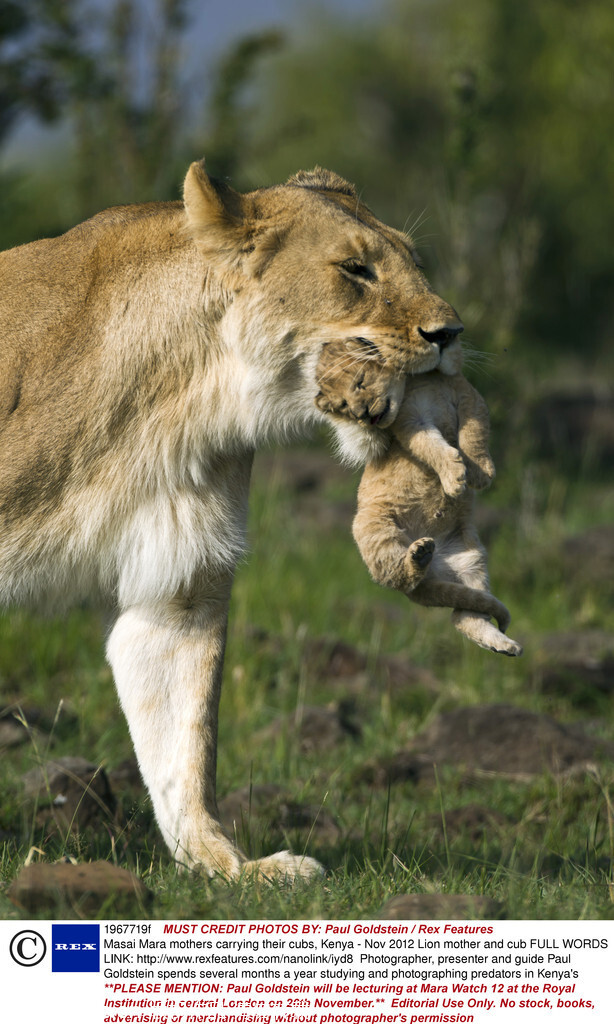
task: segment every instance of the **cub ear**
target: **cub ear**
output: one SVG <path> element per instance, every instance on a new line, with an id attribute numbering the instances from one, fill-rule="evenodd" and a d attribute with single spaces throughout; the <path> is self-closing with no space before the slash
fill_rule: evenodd
<path id="1" fill-rule="evenodd" d="M 289 186 L 297 186 L 320 191 L 332 191 L 358 199 L 355 187 L 336 173 L 316 165 L 311 171 L 299 171 L 285 183 Z"/>

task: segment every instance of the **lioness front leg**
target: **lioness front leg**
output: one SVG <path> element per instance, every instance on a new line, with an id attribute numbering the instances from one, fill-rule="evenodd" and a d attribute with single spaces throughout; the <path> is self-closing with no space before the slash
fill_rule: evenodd
<path id="1" fill-rule="evenodd" d="M 121 613 L 109 638 L 107 652 L 145 783 L 149 789 L 158 823 L 173 857 L 182 866 L 233 879 L 245 872 L 269 879 L 277 877 L 310 877 L 323 871 L 316 861 L 284 852 L 258 861 L 248 861 L 224 832 L 219 822 L 215 791 L 218 706 L 219 702 L 231 579 L 230 575 L 194 592 L 152 605 L 129 607 Z"/>

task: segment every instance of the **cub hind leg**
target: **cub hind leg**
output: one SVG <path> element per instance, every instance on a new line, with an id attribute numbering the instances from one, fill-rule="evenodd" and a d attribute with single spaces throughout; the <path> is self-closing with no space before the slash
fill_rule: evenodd
<path id="1" fill-rule="evenodd" d="M 428 578 L 409 596 L 421 604 L 453 607 L 452 622 L 456 629 L 479 646 L 494 652 L 514 656 L 522 655 L 522 646 L 504 634 L 511 620 L 507 608 L 490 593 L 485 550 L 474 533 L 465 534 L 449 539 L 440 546 Z M 496 620 L 498 628 L 490 621 L 492 617 Z"/>
<path id="2" fill-rule="evenodd" d="M 382 512 L 377 516 L 359 507 L 353 526 L 353 534 L 362 557 L 374 581 L 383 586 L 408 593 L 421 583 L 430 567 L 435 549 L 435 541 L 430 537 L 423 537 L 413 540 L 406 531 L 400 527 L 393 514 Z"/>
<path id="3" fill-rule="evenodd" d="M 456 629 L 479 646 L 486 649 L 509 656 L 520 656 L 523 651 L 522 646 L 512 639 L 508 637 L 499 629 L 493 625 L 486 614 L 480 614 L 456 609 L 452 612 L 451 619 Z"/>

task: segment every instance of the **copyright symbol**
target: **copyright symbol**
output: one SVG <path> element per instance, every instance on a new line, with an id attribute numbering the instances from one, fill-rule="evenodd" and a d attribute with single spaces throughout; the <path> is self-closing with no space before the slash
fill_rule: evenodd
<path id="1" fill-rule="evenodd" d="M 38 932 L 31 930 L 25 930 L 18 933 L 12 938 L 9 949 L 12 959 L 18 964 L 22 966 L 35 966 L 42 961 L 46 953 L 46 944 L 44 939 Z"/>

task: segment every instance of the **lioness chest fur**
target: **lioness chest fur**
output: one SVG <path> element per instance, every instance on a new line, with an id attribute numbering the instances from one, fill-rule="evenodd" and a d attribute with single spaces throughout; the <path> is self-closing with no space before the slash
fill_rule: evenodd
<path id="1" fill-rule="evenodd" d="M 98 215 L 59 238 L 32 243 L 0 255 L 0 600 L 57 606 L 95 592 L 117 609 L 107 651 L 141 768 L 166 842 L 179 863 L 232 877 L 246 869 L 262 875 L 314 873 L 315 862 L 286 853 L 249 863 L 219 827 L 215 796 L 217 716 L 229 597 L 234 568 L 244 548 L 250 466 L 256 446 L 298 434 L 326 416 L 315 407 L 315 368 L 324 343 L 349 336 L 363 336 L 389 370 L 380 421 L 391 423 L 398 409 L 404 372 L 426 373 L 440 364 L 442 335 L 453 336 L 463 328 L 453 310 L 433 292 L 415 263 L 412 240 L 378 221 L 347 182 L 329 171 L 300 172 L 285 184 L 243 195 L 210 178 L 200 162 L 187 172 L 183 202 L 118 208 Z M 383 434 L 339 420 L 334 426 L 344 457 L 359 462 L 381 450 Z"/>

